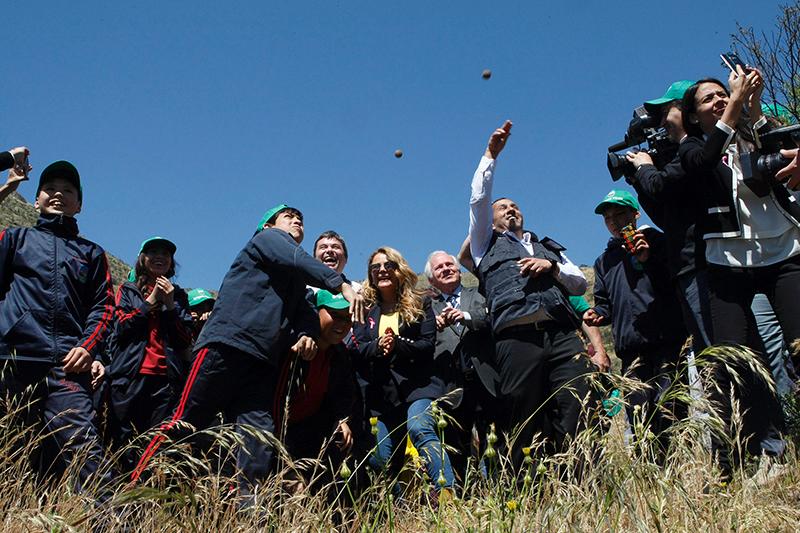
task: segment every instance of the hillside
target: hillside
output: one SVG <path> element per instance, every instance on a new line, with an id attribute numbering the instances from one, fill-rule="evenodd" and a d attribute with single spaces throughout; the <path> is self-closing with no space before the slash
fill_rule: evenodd
<path id="1" fill-rule="evenodd" d="M 30 226 L 34 225 L 38 217 L 37 210 L 22 197 L 16 193 L 12 193 L 0 206 L 0 229 L 12 226 Z M 129 271 L 131 267 L 119 259 L 107 252 L 107 256 L 113 282 L 116 286 L 126 279 Z"/>

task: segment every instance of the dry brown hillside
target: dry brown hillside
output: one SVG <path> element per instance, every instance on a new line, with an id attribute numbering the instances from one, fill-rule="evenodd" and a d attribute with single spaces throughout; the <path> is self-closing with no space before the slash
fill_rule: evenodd
<path id="1" fill-rule="evenodd" d="M 16 193 L 12 193 L 0 206 L 0 229 L 12 226 L 30 226 L 34 225 L 38 217 L 37 212 L 34 207 L 30 204 L 21 196 Z M 107 256 L 112 278 L 115 286 L 119 284 L 127 278 L 130 267 L 122 261 L 107 252 Z"/>

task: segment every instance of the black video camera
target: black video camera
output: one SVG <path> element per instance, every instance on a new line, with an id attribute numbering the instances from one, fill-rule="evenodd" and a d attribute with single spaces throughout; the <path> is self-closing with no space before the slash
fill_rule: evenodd
<path id="1" fill-rule="evenodd" d="M 612 178 L 615 182 L 624 176 L 630 178 L 634 177 L 635 171 L 633 164 L 628 161 L 624 153 L 615 153 L 633 147 L 631 151 L 636 152 L 641 149 L 637 147 L 646 142 L 648 146 L 646 151 L 651 157 L 656 167 L 661 169 L 674 158 L 677 152 L 677 144 L 672 142 L 664 128 L 659 127 L 660 117 L 652 117 L 643 106 L 634 109 L 633 117 L 625 134 L 624 140 L 609 147 L 607 157 L 607 167 Z"/>
<path id="2" fill-rule="evenodd" d="M 761 192 L 768 193 L 771 183 L 775 178 L 776 173 L 789 164 L 793 158 L 786 158 L 780 154 L 780 149 L 792 149 L 800 146 L 800 125 L 793 125 L 773 130 L 760 137 L 761 149 L 741 154 L 740 159 L 744 182 L 752 190 L 757 193 Z"/>

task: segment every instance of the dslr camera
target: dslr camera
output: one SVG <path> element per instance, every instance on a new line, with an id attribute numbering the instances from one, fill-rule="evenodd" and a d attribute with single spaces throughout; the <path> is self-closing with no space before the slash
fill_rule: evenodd
<path id="1" fill-rule="evenodd" d="M 783 157 L 780 153 L 780 149 L 792 149 L 800 146 L 800 125 L 794 125 L 776 129 L 760 136 L 760 149 L 740 154 L 740 162 L 745 184 L 755 192 L 762 190 L 768 192 L 771 183 L 775 178 L 776 173 L 789 164 L 793 159 Z"/>
<path id="2" fill-rule="evenodd" d="M 665 129 L 660 127 L 660 117 L 650 115 L 643 105 L 634 110 L 633 117 L 625 134 L 624 140 L 609 147 L 607 157 L 607 167 L 612 178 L 615 182 L 622 177 L 633 178 L 635 171 L 634 165 L 627 160 L 624 153 L 616 153 L 630 148 L 634 153 L 641 150 L 640 145 L 647 143 L 646 153 L 650 155 L 656 167 L 661 169 L 675 157 L 678 146 L 670 140 Z"/>

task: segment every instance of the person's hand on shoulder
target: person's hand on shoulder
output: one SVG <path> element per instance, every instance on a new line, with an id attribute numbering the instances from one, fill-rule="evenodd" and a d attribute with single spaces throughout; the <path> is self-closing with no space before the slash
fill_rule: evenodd
<path id="1" fill-rule="evenodd" d="M 344 283 L 341 287 L 342 296 L 351 304 L 349 310 L 354 323 L 364 324 L 366 313 L 363 294 L 355 291 L 350 284 Z"/>

